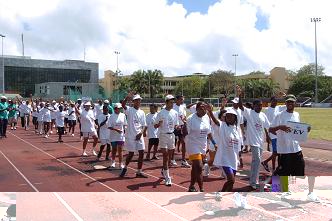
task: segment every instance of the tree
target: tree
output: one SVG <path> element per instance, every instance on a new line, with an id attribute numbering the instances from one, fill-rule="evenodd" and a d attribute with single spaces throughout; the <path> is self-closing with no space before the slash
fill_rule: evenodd
<path id="1" fill-rule="evenodd" d="M 154 96 L 162 91 L 163 79 L 163 74 L 160 70 L 154 69 L 156 70 L 149 70 L 146 72 L 146 76 L 148 79 L 148 91 L 146 92 L 150 93 L 149 97 L 153 98 Z M 150 86 L 150 90 L 149 88 Z"/>
<path id="2" fill-rule="evenodd" d="M 183 79 L 183 81 L 176 86 L 175 91 L 176 94 L 182 94 L 182 90 L 183 91 L 183 95 L 187 97 L 199 97 L 203 96 L 202 91 L 205 81 L 202 77 L 198 76 L 191 76 Z"/>
<path id="3" fill-rule="evenodd" d="M 222 70 L 218 70 L 211 73 L 208 80 L 210 82 L 211 92 L 213 94 L 217 94 L 217 95 L 221 94 L 225 94 L 228 95 L 234 93 L 235 77 L 233 73 L 229 71 Z"/>
<path id="4" fill-rule="evenodd" d="M 136 92 L 136 93 L 143 94 L 147 92 L 148 90 L 148 80 L 146 76 L 146 72 L 143 70 L 137 70 L 131 75 L 130 80 L 130 88 Z"/>
<path id="5" fill-rule="evenodd" d="M 315 75 L 315 67 L 316 67 L 314 63 L 310 63 L 310 64 L 302 66 L 296 73 L 296 75 L 300 76 L 305 75 Z M 317 70 L 317 75 L 319 76 L 323 76 L 325 75 L 324 71 L 324 67 L 320 65 L 318 65 Z"/>

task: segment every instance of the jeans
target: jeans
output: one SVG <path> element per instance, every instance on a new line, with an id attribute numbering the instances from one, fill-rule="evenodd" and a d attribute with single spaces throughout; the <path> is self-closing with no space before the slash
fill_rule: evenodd
<path id="1" fill-rule="evenodd" d="M 251 170 L 250 175 L 250 185 L 254 185 L 255 187 L 258 178 L 259 176 L 259 170 L 261 162 L 261 158 L 263 150 L 263 149 L 260 148 L 256 146 L 251 146 L 252 154 Z"/>

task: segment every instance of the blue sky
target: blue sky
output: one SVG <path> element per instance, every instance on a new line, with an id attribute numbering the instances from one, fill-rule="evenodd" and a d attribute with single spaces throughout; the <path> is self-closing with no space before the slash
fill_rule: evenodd
<path id="1" fill-rule="evenodd" d="M 199 12 L 202 14 L 206 14 L 210 5 L 212 5 L 221 0 L 168 0 L 168 1 L 170 4 L 174 2 L 181 4 L 182 4 L 187 11 L 188 13 L 195 12 Z"/>

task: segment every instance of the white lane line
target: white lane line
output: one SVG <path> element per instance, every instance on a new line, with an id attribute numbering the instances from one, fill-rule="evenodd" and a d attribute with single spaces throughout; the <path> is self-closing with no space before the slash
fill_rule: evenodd
<path id="1" fill-rule="evenodd" d="M 39 192 L 37 188 L 32 184 L 20 170 L 10 161 L 2 151 L 0 151 L 0 152 L 3 156 L 13 167 L 22 177 L 30 186 L 30 187 L 34 189 L 34 191 Z"/>
<path id="2" fill-rule="evenodd" d="M 185 221 L 189 221 L 190 220 L 186 219 L 179 215 L 175 213 L 160 205 L 147 198 L 146 197 L 141 195 L 138 193 L 134 192 L 133 194 L 146 201 L 160 209 L 166 212 L 175 217 L 179 220 Z"/>
<path id="3" fill-rule="evenodd" d="M 76 220 L 80 221 L 84 221 L 70 206 L 58 193 L 53 192 L 53 193 L 55 196 L 65 207 L 76 219 Z"/>
<path id="4" fill-rule="evenodd" d="M 84 173 L 72 166 L 63 161 L 48 153 L 34 145 L 27 141 L 17 136 L 16 135 L 9 132 L 11 134 L 20 140 L 29 145 L 33 147 L 43 153 L 63 164 L 77 172 L 90 179 L 98 183 L 108 189 L 114 192 L 117 192 L 114 189 L 106 185 L 105 184 L 98 181 L 92 177 Z"/>
<path id="5" fill-rule="evenodd" d="M 254 209 L 261 212 L 266 213 L 273 216 L 289 221 L 293 221 L 285 217 L 279 215 L 272 212 L 267 211 L 254 206 L 250 206 Z M 169 211 L 170 214 L 173 213 L 173 212 L 157 204 L 143 196 L 141 197 L 140 197 L 141 195 L 137 193 L 134 192 L 135 194 L 136 195 L 143 199 L 144 198 L 146 198 L 147 202 L 148 202 L 156 206 L 158 206 L 158 208 Z M 22 140 L 30 145 L 34 146 L 34 145 L 18 137 L 18 138 Z M 235 201 L 233 199 L 228 197 L 223 197 L 231 201 Z M 73 146 L 68 144 L 67 146 L 70 146 L 74 148 L 75 149 L 82 150 Z M 183 187 L 181 188 L 187 189 L 186 187 L 176 184 L 176 186 Z M 48 155 L 50 155 L 49 154 L 42 150 L 36 147 L 39 150 L 43 152 Z M 158 179 L 160 178 L 152 175 L 148 174 L 149 175 Z M 55 139 L 49 138 L 47 138 L 53 140 Z M 87 175 L 83 173 L 84 175 L 89 176 Z M 56 159 L 55 157 L 52 158 Z M 105 186 L 109 187 L 106 185 L 105 185 Z M 67 165 L 69 166 L 68 163 Z M 93 179 L 92 176 L 91 178 Z M 115 189 L 114 191 L 116 192 Z M 175 212 L 174 214 L 176 215 Z"/>

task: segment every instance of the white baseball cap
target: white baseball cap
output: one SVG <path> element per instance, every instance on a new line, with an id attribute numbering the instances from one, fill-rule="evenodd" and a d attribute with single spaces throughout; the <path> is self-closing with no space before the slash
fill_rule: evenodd
<path id="1" fill-rule="evenodd" d="M 226 116 L 226 114 L 232 114 L 237 116 L 237 112 L 232 108 L 228 109 L 227 109 L 226 113 L 224 113 L 224 116 Z"/>
<path id="2" fill-rule="evenodd" d="M 7 97 L 5 96 L 1 96 L 1 99 L 7 99 Z"/>
<path id="3" fill-rule="evenodd" d="M 84 106 L 91 106 L 91 102 L 90 101 L 86 101 L 88 102 L 84 103 Z"/>
<path id="4" fill-rule="evenodd" d="M 56 103 L 55 99 L 54 101 L 53 99 L 52 103 Z"/>
<path id="5" fill-rule="evenodd" d="M 238 104 L 239 103 L 239 99 L 240 98 L 236 97 L 232 100 L 231 100 L 233 103 Z"/>
<path id="6" fill-rule="evenodd" d="M 169 96 L 168 94 L 165 98 L 165 101 L 171 100 L 176 98 L 174 96 L 169 94 Z"/>
<path id="7" fill-rule="evenodd" d="M 142 100 L 141 96 L 138 94 L 137 94 L 133 96 L 133 100 L 137 100 L 138 99 Z"/>
<path id="8" fill-rule="evenodd" d="M 114 108 L 122 108 L 122 104 L 118 103 L 117 102 L 114 106 Z"/>
<path id="9" fill-rule="evenodd" d="M 109 100 L 103 100 L 105 101 L 103 102 L 108 104 L 109 102 Z"/>

